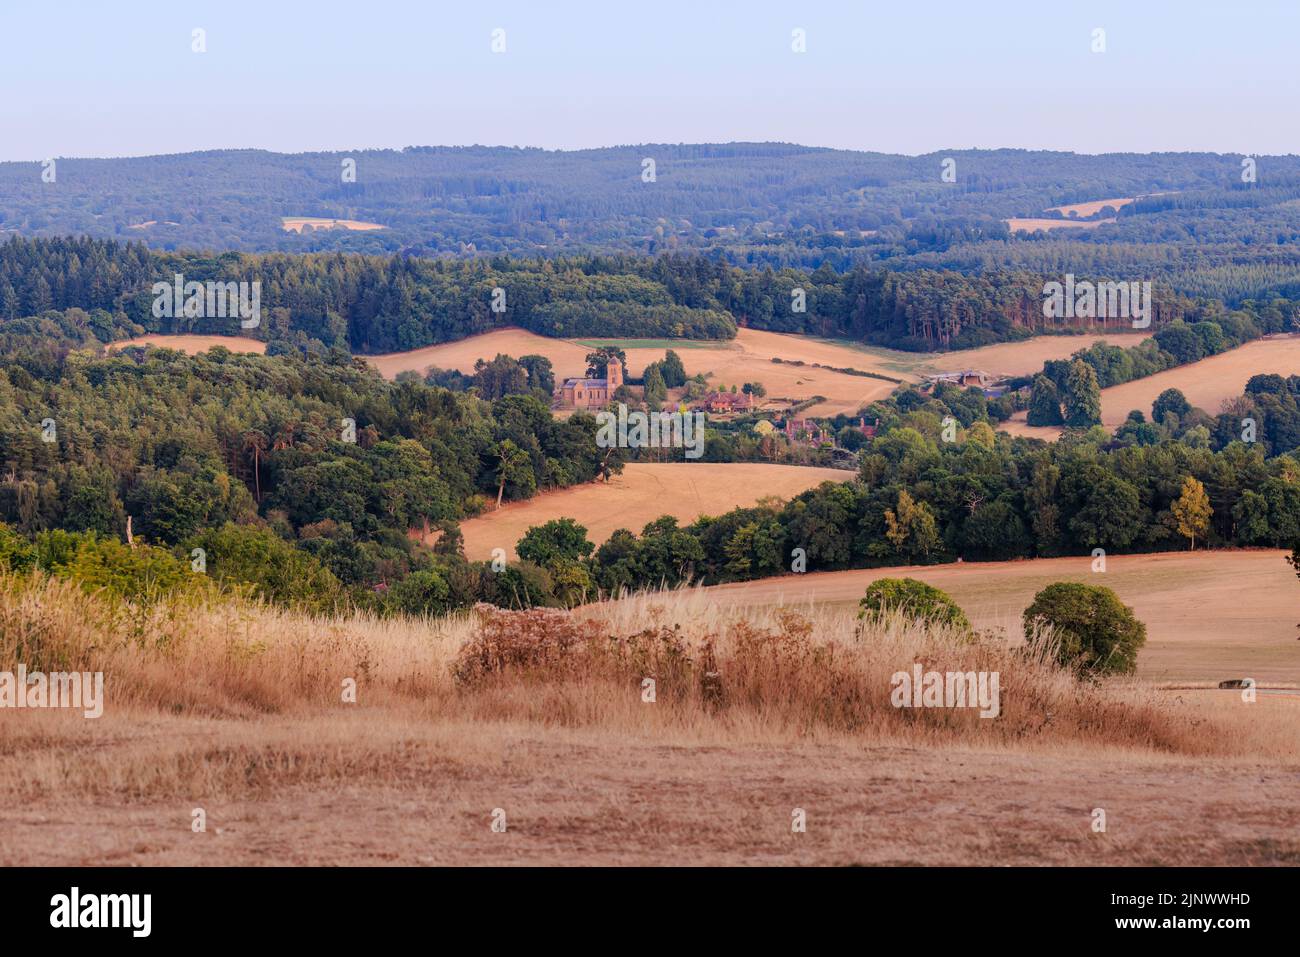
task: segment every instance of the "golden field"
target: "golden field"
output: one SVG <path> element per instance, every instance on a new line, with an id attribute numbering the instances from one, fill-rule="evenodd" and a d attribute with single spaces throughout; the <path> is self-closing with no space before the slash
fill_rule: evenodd
<path id="1" fill-rule="evenodd" d="M 1193 406 L 1213 415 L 1218 415 L 1224 402 L 1241 396 L 1249 379 L 1254 375 L 1265 374 L 1294 375 L 1300 368 L 1300 335 L 1279 335 L 1248 342 L 1229 351 L 1143 378 L 1102 390 L 1102 424 L 1111 431 L 1123 423 L 1132 409 L 1139 409 L 1149 421 L 1153 402 L 1165 389 L 1178 388 Z M 1051 440 L 1060 436 L 1060 428 L 1027 425 L 1027 412 L 1019 412 L 1000 428 L 1012 433 Z"/>
<path id="2" fill-rule="evenodd" d="M 599 547 L 618 528 L 625 528 L 639 535 L 644 525 L 664 515 L 673 515 L 684 527 L 704 515 L 719 515 L 735 508 L 751 506 L 766 498 L 786 499 L 826 481 L 843 482 L 857 474 L 850 470 L 756 463 L 677 462 L 673 463 L 629 463 L 608 481 L 598 481 L 544 493 L 485 512 L 460 523 L 466 555 L 472 560 L 490 560 L 494 548 L 504 548 L 509 558 L 515 558 L 515 544 L 529 528 L 556 518 L 570 517 L 587 529 L 587 538 Z"/>
<path id="3" fill-rule="evenodd" d="M 310 226 L 314 229 L 332 229 L 337 228 L 352 231 L 368 231 L 379 230 L 387 228 L 381 224 L 345 219 L 335 219 L 315 217 L 282 217 L 282 229 L 289 232 L 303 233 L 305 227 Z"/>
<path id="4" fill-rule="evenodd" d="M 1147 626 L 1148 640 L 1138 659 L 1138 676 L 1151 682 L 1200 683 L 1245 677 L 1282 684 L 1300 685 L 1300 631 L 1300 585 L 1280 549 L 1250 549 L 1107 556 L 1106 571 L 1094 573 L 1090 556 L 852 570 L 794 575 L 704 588 L 713 600 L 763 606 L 771 605 L 853 607 L 871 582 L 881 577 L 913 577 L 949 593 L 978 628 L 1003 630 L 1012 641 L 1022 639 L 1021 615 L 1039 590 L 1057 580 L 1111 587 Z"/>

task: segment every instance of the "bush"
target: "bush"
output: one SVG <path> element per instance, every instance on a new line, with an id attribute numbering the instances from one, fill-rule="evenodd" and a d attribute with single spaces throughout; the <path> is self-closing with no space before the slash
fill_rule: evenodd
<path id="1" fill-rule="evenodd" d="M 1023 614 L 1024 632 L 1029 639 L 1036 639 L 1048 632 L 1059 642 L 1056 653 L 1059 664 L 1084 672 L 1099 673 L 1130 674 L 1135 670 L 1137 651 L 1146 641 L 1146 628 L 1110 588 L 1058 581 L 1041 590 Z"/>
<path id="2" fill-rule="evenodd" d="M 859 603 L 859 618 L 875 617 L 895 611 L 901 611 L 910 619 L 918 619 L 930 624 L 950 625 L 969 632 L 971 624 L 959 606 L 943 591 L 918 580 L 910 578 L 882 578 L 870 585 Z"/>
<path id="3" fill-rule="evenodd" d="M 575 561 L 586 558 L 592 553 L 594 546 L 586 537 L 586 528 L 569 517 L 551 520 L 540 526 L 530 527 L 518 542 L 516 552 L 521 559 L 545 567 L 557 561 Z"/>
<path id="4" fill-rule="evenodd" d="M 218 529 L 207 529 L 184 544 L 182 560 L 189 562 L 194 548 L 202 548 L 205 553 L 206 574 L 224 585 L 248 585 L 257 597 L 273 602 L 321 610 L 329 610 L 341 596 L 341 586 L 336 576 L 313 556 L 280 538 L 268 529 L 229 523 Z"/>
<path id="5" fill-rule="evenodd" d="M 448 583 L 437 572 L 430 570 L 418 570 L 409 574 L 389 590 L 388 597 L 391 608 L 406 614 L 429 615 L 434 616 L 444 614 L 450 609 L 450 589 Z"/>
<path id="6" fill-rule="evenodd" d="M 76 581 L 87 592 L 102 591 L 114 597 L 139 604 L 147 604 L 181 591 L 200 591 L 210 584 L 206 577 L 195 573 L 188 562 L 182 562 L 165 549 L 140 543 L 133 548 L 115 539 L 101 539 L 94 533 L 76 533 L 58 541 L 58 547 L 50 551 L 61 559 L 51 564 L 50 569 L 56 576 Z M 69 554 L 66 549 L 69 544 L 76 546 Z"/>

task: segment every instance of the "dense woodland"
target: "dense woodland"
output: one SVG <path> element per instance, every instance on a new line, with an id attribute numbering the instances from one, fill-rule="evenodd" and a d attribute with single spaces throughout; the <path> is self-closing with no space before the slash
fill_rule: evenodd
<path id="1" fill-rule="evenodd" d="M 119 159 L 56 159 L 55 182 L 42 181 L 42 163 L 0 163 L 0 231 L 27 236 L 83 235 L 146 242 L 153 248 L 300 252 L 341 251 L 426 257 L 545 256 L 698 252 L 750 268 L 835 268 L 887 263 L 891 270 L 950 269 L 971 273 L 1004 270 L 1161 280 L 1172 291 L 1230 302 L 1296 292 L 1300 271 L 1295 252 L 1300 227 L 1300 156 L 1255 157 L 1254 182 L 1243 182 L 1242 156 L 1199 153 L 1085 155 L 1025 150 L 953 151 L 914 157 L 811 148 L 788 144 L 737 143 L 704 145 L 657 144 L 568 152 L 492 147 L 414 147 L 403 150 L 284 155 L 250 149 Z M 1119 210 L 1116 222 L 1096 229 L 1012 236 L 1003 220 L 1012 217 L 1052 217 L 1055 205 L 1134 196 L 1146 197 Z M 299 235 L 281 229 L 286 215 L 354 219 L 388 226 L 378 231 L 319 230 Z M 356 182 L 343 182 L 342 160 L 356 162 Z M 940 178 L 945 159 L 955 161 L 955 183 Z M 653 182 L 642 180 L 645 159 L 656 162 Z"/>
<path id="2" fill-rule="evenodd" d="M 269 342 L 269 351 L 323 352 L 334 347 L 364 355 L 410 349 L 514 325 L 548 336 L 722 339 L 733 337 L 737 326 L 841 338 L 918 350 L 970 347 L 1039 333 L 1131 328 L 1131 320 L 1048 319 L 1042 314 L 1045 276 L 1019 271 L 970 275 L 949 270 L 895 271 L 867 265 L 840 273 L 826 265 L 814 270 L 747 270 L 699 255 L 591 256 L 549 260 L 501 257 L 461 260 L 331 254 L 158 253 L 139 243 L 79 239 L 11 240 L 0 244 L 0 320 L 10 321 L 74 309 L 85 313 L 84 334 L 104 342 L 149 332 L 241 333 L 237 318 L 154 317 L 152 287 L 181 273 L 187 281 L 260 281 L 262 323 L 250 333 Z M 1225 310 L 1219 301 L 1177 296 L 1155 287 L 1152 328 Z M 494 290 L 500 290 L 501 311 L 494 310 Z"/>

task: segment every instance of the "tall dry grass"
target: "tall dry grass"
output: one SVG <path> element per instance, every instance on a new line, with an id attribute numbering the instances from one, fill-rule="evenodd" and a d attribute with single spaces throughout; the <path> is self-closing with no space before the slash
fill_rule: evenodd
<path id="1" fill-rule="evenodd" d="M 1256 716 L 1208 720 L 1203 709 L 1180 706 L 1166 693 L 1129 681 L 1083 682 L 1054 666 L 1043 648 L 1016 647 L 988 636 L 972 641 L 952 630 L 925 627 L 897 616 L 868 625 L 833 609 L 720 607 L 698 590 L 642 595 L 578 610 L 510 612 L 483 606 L 473 612 L 439 620 L 312 617 L 246 602 L 189 598 L 140 608 L 86 593 L 70 582 L 39 576 L 0 576 L 0 669 L 103 671 L 107 711 L 217 719 L 338 713 L 349 708 L 388 710 L 403 721 L 510 722 L 678 737 L 691 735 L 781 741 L 820 735 L 848 735 L 858 739 L 985 747 L 1079 747 L 1132 749 L 1185 755 L 1295 755 L 1295 737 Z M 891 676 L 918 663 L 933 671 L 997 671 L 1001 679 L 1001 716 L 982 720 L 975 709 L 895 708 L 890 704 Z M 18 748 L 12 722 L 0 722 L 0 750 Z M 356 682 L 357 704 L 344 702 L 343 685 Z M 645 679 L 654 680 L 655 702 L 642 700 Z"/>

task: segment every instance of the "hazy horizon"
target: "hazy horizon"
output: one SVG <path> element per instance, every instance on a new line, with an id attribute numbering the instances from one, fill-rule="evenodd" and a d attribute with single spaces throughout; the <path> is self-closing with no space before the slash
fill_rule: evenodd
<path id="1" fill-rule="evenodd" d="M 613 149 L 636 149 L 655 146 L 696 146 L 781 145 L 813 150 L 823 150 L 915 158 L 934 155 L 1008 151 L 1103 157 L 1109 156 L 1204 155 L 1231 157 L 1248 155 L 1238 151 L 1208 149 L 1092 152 L 1079 150 L 1066 150 L 1013 146 L 975 147 L 942 147 L 921 153 L 820 146 L 814 144 L 769 140 L 714 141 L 615 143 L 578 147 L 549 147 L 529 144 L 489 143 L 410 143 L 400 147 L 386 146 L 355 146 L 324 149 L 272 149 L 267 147 L 238 145 L 156 153 L 126 153 L 110 155 L 57 155 L 53 158 L 72 160 L 124 160 L 193 155 L 212 152 L 263 152 L 286 156 L 333 154 L 363 154 L 369 152 L 401 152 L 406 149 L 512 149 L 571 154 Z M 1254 152 L 1249 155 L 1262 158 L 1300 155 L 1300 151 L 1272 154 Z M 0 163 L 20 163 L 37 162 L 50 157 L 15 159 L 0 159 Z"/>
<path id="2" fill-rule="evenodd" d="M 723 3 L 708 7 L 670 0 L 653 9 L 616 9 L 583 0 L 552 10 L 506 1 L 470 10 L 398 0 L 379 0 L 361 7 L 339 0 L 270 6 L 236 0 L 177 8 L 155 0 L 142 0 L 129 16 L 88 3 L 66 4 L 54 18 L 47 7 L 15 6 L 0 10 L 0 75 L 9 94 L 0 104 L 0 160 L 37 161 L 49 157 L 134 157 L 222 149 L 263 149 L 281 153 L 390 149 L 416 144 L 492 144 L 566 151 L 648 143 L 789 142 L 815 147 L 910 155 L 962 149 L 1037 149 L 1088 154 L 1174 152 L 1270 155 L 1300 154 L 1300 130 L 1285 121 L 1300 90 L 1289 43 L 1300 27 L 1300 9 L 1264 2 L 1242 5 L 1151 3 L 1138 10 L 1112 1 L 1049 8 L 1019 0 L 982 10 L 951 3 L 870 9 L 857 4 Z M 1096 29 L 1105 30 L 1105 52 L 1093 52 Z M 504 30 L 504 53 L 491 50 L 496 29 Z M 794 30 L 803 30 L 805 53 L 794 52 Z M 194 29 L 202 29 L 204 52 L 195 52 Z"/>

